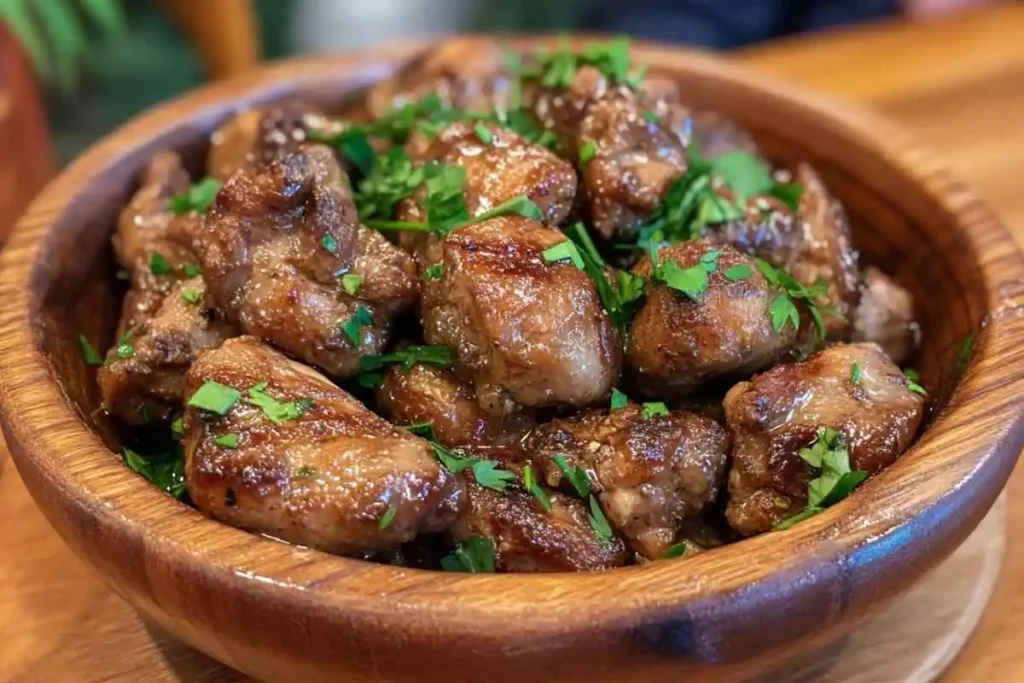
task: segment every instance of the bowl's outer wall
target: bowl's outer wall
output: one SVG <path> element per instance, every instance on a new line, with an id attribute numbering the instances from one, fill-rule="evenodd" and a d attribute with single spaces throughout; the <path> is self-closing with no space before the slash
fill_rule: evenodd
<path id="1" fill-rule="evenodd" d="M 747 75 L 717 60 L 673 49 L 642 46 L 637 57 L 680 82 L 686 100 L 701 108 L 716 108 L 753 131 L 772 157 L 784 163 L 811 160 L 852 215 L 866 260 L 881 264 L 915 292 L 926 343 L 918 365 L 938 407 L 919 443 L 898 462 L 837 507 L 785 533 L 770 534 L 681 561 L 580 576 L 460 576 L 373 565 L 281 544 L 218 524 L 160 493 L 123 467 L 107 446 L 116 443 L 97 406 L 94 376 L 78 354 L 76 335 L 110 341 L 117 314 L 109 241 L 115 218 L 149 156 L 163 146 L 184 149 L 199 173 L 205 136 L 242 103 L 293 96 L 337 102 L 394 68 L 399 51 L 282 64 L 245 78 L 213 86 L 154 111 L 100 143 L 64 173 L 34 204 L 13 235 L 0 269 L 0 383 L 3 432 L 30 491 L 62 536 L 130 602 L 176 635 L 233 666 L 267 680 L 554 680 L 567 681 L 680 679 L 691 674 L 732 681 L 781 670 L 799 653 L 833 640 L 873 606 L 897 593 L 956 547 L 981 519 L 1006 481 L 1024 440 L 1016 397 L 1024 371 L 1024 318 L 1020 314 L 1024 261 L 1010 237 L 982 206 L 885 123 Z M 957 363 L 961 342 L 975 338 L 973 360 Z"/>

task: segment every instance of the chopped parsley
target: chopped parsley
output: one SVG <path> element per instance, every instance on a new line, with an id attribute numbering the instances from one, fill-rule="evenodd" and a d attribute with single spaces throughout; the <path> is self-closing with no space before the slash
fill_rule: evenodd
<path id="1" fill-rule="evenodd" d="M 387 220 L 392 217 L 395 205 L 412 194 L 424 181 L 423 167 L 415 167 L 401 146 L 392 148 L 382 155 L 378 156 L 372 170 L 360 182 L 354 195 L 359 216 L 364 221 L 377 216 Z"/>
<path id="2" fill-rule="evenodd" d="M 589 509 L 588 520 L 592 529 L 599 540 L 605 543 L 610 542 L 613 537 L 613 532 L 595 496 L 590 494 L 589 499 Z"/>
<path id="3" fill-rule="evenodd" d="M 357 346 L 362 343 L 363 335 L 363 328 L 372 324 L 373 320 L 371 312 L 366 306 L 360 305 L 350 319 L 341 325 L 341 329 L 345 335 L 353 345 Z"/>
<path id="4" fill-rule="evenodd" d="M 207 380 L 189 399 L 186 405 L 204 410 L 219 415 L 226 415 L 242 395 L 240 391 L 211 380 Z"/>
<path id="5" fill-rule="evenodd" d="M 396 508 L 390 505 L 378 522 L 378 530 L 386 530 L 392 523 L 396 515 Z"/>
<path id="6" fill-rule="evenodd" d="M 686 541 L 681 541 L 670 546 L 667 550 L 663 552 L 659 559 L 664 560 L 673 559 L 684 556 L 688 549 L 688 545 Z"/>
<path id="7" fill-rule="evenodd" d="M 174 498 L 180 498 L 185 494 L 186 488 L 184 474 L 184 461 L 179 447 L 167 452 L 148 455 L 143 455 L 129 448 L 124 448 L 123 453 L 124 462 L 128 468 L 139 474 L 148 481 Z"/>
<path id="8" fill-rule="evenodd" d="M 470 536 L 458 544 L 452 553 L 441 559 L 442 570 L 452 572 L 485 573 L 495 573 L 495 545 L 492 539 L 481 536 Z"/>
<path id="9" fill-rule="evenodd" d="M 521 78 L 539 81 L 542 86 L 566 88 L 571 86 L 579 68 L 583 66 L 592 66 L 601 72 L 609 81 L 637 87 L 642 79 L 644 70 L 643 66 L 632 69 L 630 53 L 631 45 L 628 37 L 618 37 L 607 43 L 592 43 L 587 45 L 581 53 L 573 53 L 565 45 L 554 51 L 540 50 L 535 53 L 531 62 L 519 68 L 519 74 Z"/>
<path id="10" fill-rule="evenodd" d="M 153 252 L 151 255 L 149 264 L 150 272 L 154 275 L 164 275 L 172 273 L 172 269 L 166 258 L 158 252 Z"/>
<path id="11" fill-rule="evenodd" d="M 483 143 L 489 145 L 493 143 L 494 137 L 490 130 L 484 125 L 478 122 L 474 126 L 473 130 L 479 140 Z"/>
<path id="12" fill-rule="evenodd" d="M 967 365 L 973 355 L 974 347 L 974 336 L 967 336 L 962 342 L 959 350 L 957 362 L 957 370 L 962 371 Z"/>
<path id="13" fill-rule="evenodd" d="M 516 478 L 513 473 L 506 470 L 498 469 L 499 462 L 492 460 L 484 460 L 474 457 L 468 457 L 457 451 L 444 446 L 432 438 L 428 438 L 436 457 L 447 470 L 454 475 L 471 468 L 477 484 L 496 491 L 502 492 L 506 489 L 508 482 Z"/>
<path id="14" fill-rule="evenodd" d="M 543 509 L 547 512 L 552 511 L 552 504 L 550 498 L 537 482 L 531 465 L 527 464 L 523 469 L 522 476 L 524 488 L 535 498 L 538 500 Z"/>
<path id="15" fill-rule="evenodd" d="M 361 286 L 362 280 L 362 276 L 353 273 L 349 273 L 342 276 L 341 283 L 343 292 L 351 296 L 355 296 L 358 292 Z"/>
<path id="16" fill-rule="evenodd" d="M 403 428 L 410 433 L 424 438 L 430 441 L 436 441 L 436 436 L 433 424 L 432 422 L 420 422 L 404 426 Z"/>
<path id="17" fill-rule="evenodd" d="M 184 265 L 184 273 L 186 277 L 190 279 L 196 277 L 202 273 L 202 269 L 200 265 L 193 263 L 189 263 Z"/>
<path id="18" fill-rule="evenodd" d="M 176 215 L 182 215 L 192 212 L 204 213 L 209 209 L 222 186 L 222 182 L 212 177 L 207 177 L 192 185 L 185 194 L 169 197 L 168 204 L 170 210 Z"/>
<path id="19" fill-rule="evenodd" d="M 583 263 L 583 268 L 594 283 L 602 306 L 618 329 L 621 337 L 625 337 L 626 331 L 633 317 L 643 301 L 646 284 L 645 279 L 623 270 L 618 271 L 615 283 L 609 281 L 604 263 L 583 223 L 576 223 L 565 231 L 576 244 Z"/>
<path id="20" fill-rule="evenodd" d="M 927 399 L 927 392 L 924 387 L 920 384 L 920 375 L 914 368 L 904 368 L 903 373 L 908 380 L 907 389 L 910 391 L 918 394 Z"/>
<path id="21" fill-rule="evenodd" d="M 174 437 L 180 439 L 183 435 L 183 419 L 180 415 L 171 422 L 170 427 L 171 432 Z"/>
<path id="22" fill-rule="evenodd" d="M 437 263 L 425 269 L 422 274 L 422 279 L 429 280 L 438 280 L 442 277 L 444 270 L 444 263 Z"/>
<path id="23" fill-rule="evenodd" d="M 214 440 L 215 444 L 222 447 L 230 449 L 234 449 L 238 446 L 239 438 L 237 434 L 223 434 L 215 437 Z"/>
<path id="24" fill-rule="evenodd" d="M 666 416 L 670 414 L 665 402 L 649 402 L 642 404 L 641 418 L 645 420 L 660 416 Z"/>
<path id="25" fill-rule="evenodd" d="M 732 266 L 723 271 L 723 276 L 728 280 L 733 282 L 743 280 L 750 277 L 753 273 L 753 271 L 748 265 L 742 264 L 739 264 Z"/>
<path id="26" fill-rule="evenodd" d="M 137 413 L 140 419 L 143 424 L 148 424 L 152 419 L 152 415 L 149 406 L 142 405 L 137 408 Z"/>
<path id="27" fill-rule="evenodd" d="M 338 244 L 336 238 L 332 235 L 328 233 L 323 235 L 320 242 L 321 246 L 330 253 L 336 255 L 338 254 Z"/>
<path id="28" fill-rule="evenodd" d="M 578 269 L 584 269 L 584 261 L 575 243 L 570 240 L 565 240 L 554 245 L 544 250 L 541 255 L 546 262 L 560 262 L 568 260 Z"/>
<path id="29" fill-rule="evenodd" d="M 655 112 L 651 110 L 647 110 L 644 114 L 644 119 L 649 123 L 655 124 L 659 122 L 659 117 Z"/>
<path id="30" fill-rule="evenodd" d="M 658 257 L 656 244 L 651 246 L 651 255 L 653 267 L 653 279 L 683 294 L 695 302 L 699 302 L 709 283 L 709 275 L 717 269 L 718 261 L 721 254 L 721 250 L 709 250 L 699 258 L 699 262 L 694 266 L 683 268 L 672 260 L 661 262 Z"/>
<path id="31" fill-rule="evenodd" d="M 560 454 L 556 454 L 552 458 L 556 465 L 572 486 L 580 498 L 586 498 L 590 495 L 592 487 L 589 477 L 584 469 L 580 467 L 572 467 L 568 465 L 564 456 Z"/>
<path id="32" fill-rule="evenodd" d="M 578 151 L 578 156 L 580 164 L 585 164 L 592 160 L 596 156 L 597 150 L 597 145 L 595 141 L 591 140 L 586 140 L 580 147 Z"/>
<path id="33" fill-rule="evenodd" d="M 182 289 L 181 296 L 183 300 L 189 303 L 195 304 L 199 302 L 201 298 L 201 295 L 198 291 L 190 289 Z"/>
<path id="34" fill-rule="evenodd" d="M 96 366 L 102 366 L 104 362 L 103 358 L 100 356 L 84 334 L 78 334 L 78 343 L 83 358 L 87 365 Z"/>
<path id="35" fill-rule="evenodd" d="M 859 362 L 854 362 L 851 369 L 850 381 L 855 384 L 862 384 L 863 379 L 862 374 L 862 368 Z"/>
<path id="36" fill-rule="evenodd" d="M 825 328 L 823 315 L 842 317 L 833 307 L 818 304 L 816 299 L 827 292 L 829 287 L 827 281 L 820 277 L 814 284 L 808 287 L 799 282 L 796 278 L 783 268 L 777 268 L 760 259 L 755 258 L 754 261 L 760 271 L 769 282 L 780 290 L 769 307 L 772 324 L 776 332 L 781 332 L 788 321 L 797 330 L 800 325 L 800 315 L 794 300 L 802 300 L 814 322 L 819 339 L 825 339 Z"/>
<path id="37" fill-rule="evenodd" d="M 808 500 L 805 509 L 775 525 L 776 530 L 786 529 L 803 520 L 812 517 L 845 498 L 868 477 L 865 471 L 852 471 L 850 467 L 849 456 L 843 435 L 835 429 L 823 427 L 818 429 L 815 440 L 807 447 L 801 449 L 799 455 L 808 465 L 820 471 L 819 476 L 808 483 Z"/>
<path id="38" fill-rule="evenodd" d="M 403 349 L 386 354 L 361 356 L 360 361 L 360 373 L 357 377 L 357 381 L 363 386 L 370 388 L 379 386 L 384 377 L 381 369 L 388 365 L 397 364 L 407 371 L 417 364 L 426 364 L 441 367 L 450 367 L 454 361 L 454 355 L 451 349 L 446 346 L 410 346 Z"/>
<path id="39" fill-rule="evenodd" d="M 308 399 L 301 399 L 293 401 L 280 401 L 266 394 L 267 382 L 262 382 L 248 389 L 246 393 L 246 403 L 259 407 L 267 418 L 276 424 L 279 424 L 297 419 L 311 410 L 314 405 L 313 401 Z"/>
<path id="40" fill-rule="evenodd" d="M 304 465 L 297 468 L 296 472 L 296 476 L 304 478 L 315 476 L 317 472 L 317 468 L 309 465 Z"/>
<path id="41" fill-rule="evenodd" d="M 629 398 L 622 392 L 616 388 L 613 388 L 611 394 L 611 401 L 610 406 L 611 410 L 618 410 L 626 407 L 629 403 Z"/>
<path id="42" fill-rule="evenodd" d="M 118 339 L 115 353 L 118 358 L 123 359 L 131 358 L 135 352 L 134 346 L 130 343 L 134 330 L 130 328 Z"/>
<path id="43" fill-rule="evenodd" d="M 519 195 L 475 217 L 470 223 L 479 223 L 496 217 L 508 215 L 518 215 L 539 222 L 543 220 L 543 215 L 538 206 L 525 195 Z"/>

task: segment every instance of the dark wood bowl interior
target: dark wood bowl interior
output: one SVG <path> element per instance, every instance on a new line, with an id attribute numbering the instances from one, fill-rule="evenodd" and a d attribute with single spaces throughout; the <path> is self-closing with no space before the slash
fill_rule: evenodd
<path id="1" fill-rule="evenodd" d="M 111 343 L 120 303 L 109 237 L 147 159 L 161 147 L 182 150 L 197 175 L 209 132 L 241 105 L 300 95 L 336 109 L 367 85 L 394 69 L 407 50 L 383 50 L 367 55 L 281 64 L 236 81 L 214 86 L 159 108 L 102 141 L 64 173 L 33 205 L 14 233 L 0 272 L 0 370 L 4 433 L 30 490 L 62 536 L 141 611 L 197 647 L 256 676 L 285 680 L 419 680 L 423 671 L 452 680 L 611 680 L 712 673 L 725 679 L 771 670 L 794 653 L 794 643 L 833 639 L 874 605 L 897 593 L 961 542 L 992 504 L 1017 458 L 1024 437 L 1017 400 L 1022 378 L 1024 256 L 984 206 L 884 121 L 751 76 L 717 60 L 671 48 L 642 46 L 638 57 L 678 83 L 685 99 L 696 107 L 718 110 L 751 131 L 776 163 L 812 162 L 851 215 L 863 258 L 895 276 L 915 294 L 924 342 L 915 363 L 932 398 L 928 424 L 916 446 L 846 501 L 788 532 L 769 534 L 688 559 L 591 575 L 460 576 L 374 565 L 282 544 L 218 524 L 160 493 L 121 465 L 114 431 L 100 410 L 93 370 L 82 362 L 76 335 Z M 975 349 L 969 363 L 959 363 L 962 343 L 971 337 Z"/>

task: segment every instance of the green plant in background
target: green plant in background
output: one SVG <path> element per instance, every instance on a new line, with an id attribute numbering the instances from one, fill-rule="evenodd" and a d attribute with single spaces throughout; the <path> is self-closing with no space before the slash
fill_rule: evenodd
<path id="1" fill-rule="evenodd" d="M 124 31 L 125 20 L 121 0 L 0 0 L 0 22 L 6 24 L 28 54 L 34 69 L 41 80 L 59 85 L 63 89 L 72 90 L 76 87 L 83 64 L 88 59 L 98 37 L 102 39 L 119 35 Z"/>

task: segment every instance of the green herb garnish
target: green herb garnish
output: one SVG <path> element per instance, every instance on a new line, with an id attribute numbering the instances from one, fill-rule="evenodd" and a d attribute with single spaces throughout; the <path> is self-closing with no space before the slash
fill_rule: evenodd
<path id="1" fill-rule="evenodd" d="M 436 436 L 433 424 L 432 422 L 420 422 L 404 426 L 403 428 L 410 433 L 424 438 L 430 441 L 436 441 Z"/>
<path id="2" fill-rule="evenodd" d="M 199 302 L 201 298 L 201 295 L 198 291 L 189 289 L 182 289 L 181 296 L 183 300 L 189 303 L 195 304 Z"/>
<path id="3" fill-rule="evenodd" d="M 625 271 L 618 271 L 615 284 L 609 281 L 604 264 L 583 223 L 577 223 L 569 228 L 566 232 L 577 245 L 584 270 L 594 283 L 597 293 L 602 305 L 617 328 L 623 340 L 630 322 L 642 303 L 646 286 L 646 279 Z"/>
<path id="4" fill-rule="evenodd" d="M 828 292 L 828 283 L 821 277 L 811 286 L 805 286 L 783 268 L 777 268 L 760 259 L 755 258 L 754 262 L 766 279 L 780 291 L 770 305 L 769 311 L 775 331 L 780 333 L 788 321 L 795 329 L 799 329 L 800 315 L 794 300 L 802 300 L 815 323 L 819 339 L 825 339 L 825 328 L 823 315 L 842 317 L 833 307 L 818 304 L 815 299 Z"/>
<path id="5" fill-rule="evenodd" d="M 396 515 L 396 508 L 390 505 L 378 522 L 378 530 L 386 530 L 392 523 Z"/>
<path id="6" fill-rule="evenodd" d="M 567 88 L 571 86 L 578 69 L 583 66 L 592 66 L 598 70 L 613 83 L 621 83 L 636 87 L 643 74 L 642 67 L 631 73 L 630 40 L 625 37 L 618 37 L 605 44 L 594 43 L 587 45 L 580 54 L 572 53 L 566 46 L 554 51 L 539 50 L 533 56 L 533 62 L 518 69 L 520 76 L 527 79 L 538 80 L 542 86 Z"/>
<path id="7" fill-rule="evenodd" d="M 169 263 L 163 255 L 158 252 L 152 252 L 149 264 L 150 272 L 154 275 L 164 275 L 172 273 L 172 269 Z"/>
<path id="8" fill-rule="evenodd" d="M 207 380 L 189 399 L 186 405 L 220 415 L 226 415 L 242 395 L 240 391 L 211 380 Z"/>
<path id="9" fill-rule="evenodd" d="M 592 529 L 599 540 L 605 543 L 609 542 L 613 537 L 613 532 L 595 496 L 590 495 L 589 500 L 589 511 L 588 520 Z"/>
<path id="10" fill-rule="evenodd" d="M 167 204 L 174 215 L 183 215 L 193 211 L 200 213 L 204 213 L 209 209 L 222 186 L 222 182 L 212 177 L 207 177 L 192 185 L 185 194 L 170 197 Z"/>
<path id="11" fill-rule="evenodd" d="M 362 336 L 363 328 L 372 324 L 373 320 L 371 312 L 366 306 L 360 305 L 350 319 L 341 325 L 341 329 L 352 344 L 358 346 L 362 341 Z"/>
<path id="12" fill-rule="evenodd" d="M 550 498 L 537 482 L 531 465 L 528 464 L 524 466 L 522 476 L 524 488 L 539 501 L 543 509 L 547 512 L 552 511 L 552 504 Z"/>
<path id="13" fill-rule="evenodd" d="M 611 402 L 610 406 L 611 410 L 618 410 L 626 407 L 629 403 L 628 397 L 622 392 L 616 388 L 613 388 L 611 395 Z"/>
<path id="14" fill-rule="evenodd" d="M 472 468 L 475 480 L 480 485 L 498 491 L 505 491 L 508 483 L 516 478 L 512 472 L 505 470 L 498 469 L 499 462 L 492 460 L 482 460 L 474 464 Z"/>
<path id="15" fill-rule="evenodd" d="M 920 384 L 920 375 L 914 368 L 904 368 L 903 373 L 908 380 L 907 389 L 912 392 L 919 394 L 923 397 L 927 398 L 927 392 L 924 387 Z"/>
<path id="16" fill-rule="evenodd" d="M 659 122 L 659 117 L 655 112 L 651 110 L 647 110 L 644 114 L 644 119 L 649 123 L 655 123 L 655 124 Z"/>
<path id="17" fill-rule="evenodd" d="M 135 352 L 135 348 L 129 341 L 133 336 L 134 328 L 129 328 L 118 340 L 116 346 L 116 356 L 121 359 L 131 358 Z"/>
<path id="18" fill-rule="evenodd" d="M 586 140 L 580 147 L 578 153 L 579 163 L 585 164 L 592 160 L 596 156 L 597 150 L 597 145 L 595 141 L 591 140 Z"/>
<path id="19" fill-rule="evenodd" d="M 174 437 L 180 439 L 183 435 L 183 419 L 180 415 L 171 422 L 170 427 L 171 432 Z"/>
<path id="20" fill-rule="evenodd" d="M 84 334 L 79 334 L 78 339 L 78 343 L 82 356 L 87 365 L 96 366 L 102 366 L 104 362 L 103 358 L 100 356 Z"/>
<path id="21" fill-rule="evenodd" d="M 123 456 L 126 466 L 140 475 L 154 485 L 175 498 L 181 498 L 186 490 L 184 474 L 184 461 L 179 447 L 169 452 L 150 455 L 143 455 L 129 448 L 124 448 Z"/>
<path id="22" fill-rule="evenodd" d="M 584 261 L 575 243 L 570 240 L 565 240 L 554 245 L 544 250 L 541 255 L 546 262 L 560 262 L 568 260 L 578 269 L 584 269 Z"/>
<path id="23" fill-rule="evenodd" d="M 753 270 L 748 266 L 744 264 L 737 264 L 723 271 L 723 276 L 730 281 L 739 281 L 748 278 L 753 274 Z"/>
<path id="24" fill-rule="evenodd" d="M 442 346 L 411 346 L 391 353 L 378 355 L 368 355 L 360 357 L 360 373 L 357 377 L 357 381 L 363 386 L 370 388 L 379 386 L 383 379 L 382 368 L 387 365 L 396 364 L 401 366 L 403 370 L 407 371 L 417 364 L 426 364 L 441 367 L 450 367 L 454 361 L 454 354 L 450 348 Z"/>
<path id="25" fill-rule="evenodd" d="M 442 570 L 452 572 L 487 573 L 495 573 L 495 546 L 492 539 L 480 536 L 470 536 L 458 544 L 454 551 L 441 560 Z"/>
<path id="26" fill-rule="evenodd" d="M 861 366 L 858 362 L 854 362 L 851 369 L 850 379 L 852 383 L 857 384 L 862 384 L 862 370 Z"/>
<path id="27" fill-rule="evenodd" d="M 215 444 L 222 447 L 230 449 L 235 449 L 239 442 L 239 438 L 237 434 L 223 434 L 215 437 L 214 440 Z"/>
<path id="28" fill-rule="evenodd" d="M 306 478 L 314 476 L 317 472 L 317 468 L 309 465 L 304 465 L 297 468 L 296 472 L 296 476 Z"/>
<path id="29" fill-rule="evenodd" d="M 555 454 L 552 459 L 559 469 L 570 483 L 580 498 L 587 498 L 590 494 L 592 489 L 590 480 L 585 470 L 580 467 L 570 467 L 566 461 L 564 456 L 560 454 Z"/>
<path id="30" fill-rule="evenodd" d="M 338 244 L 336 238 L 330 234 L 324 234 L 320 242 L 321 246 L 327 251 L 332 254 L 337 255 L 338 251 Z"/>
<path id="31" fill-rule="evenodd" d="M 193 263 L 189 263 L 184 265 L 184 273 L 186 277 L 190 279 L 195 277 L 201 274 L 202 270 L 200 265 Z"/>
<path id="32" fill-rule="evenodd" d="M 265 392 L 268 382 L 262 382 L 252 387 L 247 390 L 245 399 L 247 403 L 259 407 L 267 418 L 276 424 L 292 421 L 309 412 L 314 407 L 314 401 L 307 399 L 301 399 L 294 401 L 278 401 Z"/>
<path id="33" fill-rule="evenodd" d="M 343 291 L 350 296 L 355 296 L 358 292 L 361 286 L 362 280 L 362 276 L 353 273 L 349 273 L 342 276 L 341 283 Z"/>
<path id="34" fill-rule="evenodd" d="M 648 402 L 642 404 L 641 418 L 645 420 L 658 416 L 666 416 L 670 414 L 669 410 L 664 402 Z"/>
<path id="35" fill-rule="evenodd" d="M 476 123 L 473 129 L 476 135 L 481 142 L 488 145 L 493 143 L 494 137 L 490 130 L 486 126 L 481 123 Z"/>
<path id="36" fill-rule="evenodd" d="M 662 554 L 659 559 L 664 560 L 673 559 L 684 556 L 688 549 L 688 545 L 686 541 L 681 541 L 672 545 L 664 552 Z"/>
<path id="37" fill-rule="evenodd" d="M 957 364 L 957 370 L 962 371 L 969 362 L 973 355 L 974 347 L 974 336 L 968 336 L 962 341 L 958 355 Z"/>
<path id="38" fill-rule="evenodd" d="M 422 279 L 429 280 L 438 280 L 442 277 L 444 270 L 444 263 L 437 263 L 425 269 L 422 274 Z"/>

